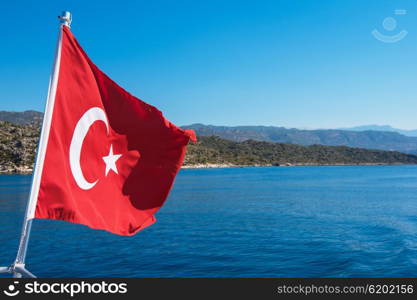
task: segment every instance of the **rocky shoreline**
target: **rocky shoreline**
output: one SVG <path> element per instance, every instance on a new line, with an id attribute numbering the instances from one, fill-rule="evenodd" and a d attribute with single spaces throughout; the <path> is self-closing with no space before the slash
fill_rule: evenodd
<path id="1" fill-rule="evenodd" d="M 226 168 L 242 168 L 265 167 L 282 167 L 317 166 L 392 166 L 411 165 L 413 164 L 399 163 L 370 163 L 348 164 L 335 163 L 333 164 L 325 164 L 303 163 L 290 163 L 278 165 L 266 164 L 262 165 L 258 164 L 252 165 L 239 165 L 227 163 L 217 164 L 208 163 L 206 164 L 182 165 L 181 169 L 203 169 Z M 33 168 L 24 167 L 20 167 L 12 169 L 5 169 L 0 167 L 0 175 L 8 175 L 13 174 L 28 175 L 33 172 Z"/>
<path id="2" fill-rule="evenodd" d="M 27 166 L 20 167 L 16 167 L 12 168 L 8 167 L 9 168 L 5 168 L 1 166 L 0 167 L 0 174 L 6 174 L 4 175 L 11 174 L 30 174 L 33 172 L 33 168 L 25 167 Z"/>
<path id="3" fill-rule="evenodd" d="M 341 163 L 326 164 L 306 163 L 287 163 L 285 164 L 276 165 L 271 164 L 267 164 L 259 165 L 261 164 L 251 165 L 247 165 L 225 164 L 204 164 L 188 165 L 182 166 L 182 169 L 200 169 L 223 168 L 236 168 L 257 167 L 286 167 L 309 166 L 392 166 L 411 165 L 415 165 L 417 164 L 397 163 L 360 163 L 356 164 L 348 163 L 345 164 Z"/>

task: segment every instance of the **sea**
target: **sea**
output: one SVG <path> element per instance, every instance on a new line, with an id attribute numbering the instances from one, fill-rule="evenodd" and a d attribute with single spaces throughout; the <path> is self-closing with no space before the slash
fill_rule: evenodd
<path id="1" fill-rule="evenodd" d="M 180 171 L 167 202 L 157 214 L 157 222 L 134 236 L 124 237 L 72 223 L 48 220 L 34 220 L 29 244 L 26 264 L 28 269 L 39 277 L 303 277 L 417 277 L 417 166 L 312 166 L 308 167 L 268 167 L 201 169 L 185 169 Z M 22 175 L 0 175 L 0 266 L 9 265 L 15 258 L 31 177 Z"/>

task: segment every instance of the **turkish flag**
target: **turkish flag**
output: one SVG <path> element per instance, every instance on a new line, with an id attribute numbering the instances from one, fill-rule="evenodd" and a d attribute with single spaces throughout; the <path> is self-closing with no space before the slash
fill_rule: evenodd
<path id="1" fill-rule="evenodd" d="M 86 225 L 92 228 L 105 230 L 122 235 L 132 235 L 155 222 L 154 215 L 165 201 L 173 184 L 175 177 L 181 166 L 189 140 L 196 140 L 194 132 L 182 130 L 164 118 L 159 110 L 135 97 L 120 87 L 93 64 L 76 40 L 67 26 L 62 26 L 59 59 L 59 74 L 48 137 L 35 213 L 35 218 L 62 220 Z"/>

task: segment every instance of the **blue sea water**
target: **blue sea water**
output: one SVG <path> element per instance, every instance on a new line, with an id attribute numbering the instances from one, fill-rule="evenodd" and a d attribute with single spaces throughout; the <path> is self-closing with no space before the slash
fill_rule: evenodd
<path id="1" fill-rule="evenodd" d="M 166 205 L 157 214 L 157 223 L 132 237 L 122 237 L 98 230 L 93 230 L 81 225 L 49 220 L 34 220 L 27 260 L 27 268 L 40 277 L 417 277 L 417 166 L 345 166 L 340 167 L 284 167 L 181 170 Z M 30 176 L 14 175 L 1 175 L 0 180 L 0 266 L 12 263 L 16 252 L 23 214 L 29 190 Z"/>

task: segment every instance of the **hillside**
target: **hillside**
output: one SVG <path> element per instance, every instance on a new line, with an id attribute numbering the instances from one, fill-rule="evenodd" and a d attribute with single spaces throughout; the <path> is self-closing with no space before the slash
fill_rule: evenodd
<path id="1" fill-rule="evenodd" d="M 319 145 L 305 146 L 249 140 L 241 142 L 236 142 L 216 137 L 199 136 L 197 144 L 190 143 L 184 165 L 190 167 L 204 167 L 210 165 L 234 165 L 238 166 L 273 165 L 317 165 L 396 164 L 417 164 L 417 156 L 387 151 L 358 149 L 341 146 L 323 146 Z M 28 173 L 32 170 L 39 133 L 39 127 L 34 125 L 19 125 L 6 122 L 0 122 L 0 173 Z"/>
<path id="2" fill-rule="evenodd" d="M 39 127 L 32 125 L 19 125 L 6 122 L 0 122 L 0 173 L 24 173 L 31 172 L 39 135 Z"/>
<path id="3" fill-rule="evenodd" d="M 185 128 L 194 129 L 199 136 L 218 136 L 225 139 L 239 142 L 249 140 L 265 141 L 276 143 L 282 143 L 304 145 L 311 145 L 318 144 L 330 146 L 342 146 L 403 152 L 404 153 L 417 154 L 417 137 L 412 137 L 413 131 L 397 132 L 401 130 L 386 126 L 371 125 L 355 127 L 350 129 L 306 130 L 291 128 L 268 126 L 216 126 L 200 124 L 193 124 L 181 127 Z M 31 124 L 35 124 L 40 125 L 43 114 L 35 111 L 15 112 L 10 112 L 0 111 L 0 120 L 22 125 Z"/>
<path id="4" fill-rule="evenodd" d="M 288 129 L 283 127 L 263 126 L 237 126 L 233 127 L 205 125 L 201 124 L 195 124 L 181 127 L 195 130 L 197 135 L 204 136 L 218 136 L 225 139 L 239 142 L 251 139 L 259 141 L 264 141 L 278 143 L 285 143 L 303 145 L 312 145 L 317 144 L 331 146 L 345 146 L 362 148 L 404 152 L 405 153 L 417 153 L 417 137 L 411 137 L 402 135 L 396 132 L 364 131 L 330 130 L 312 130 Z"/>
<path id="5" fill-rule="evenodd" d="M 36 124 L 41 124 L 41 122 L 43 118 L 43 113 L 36 111 L 30 110 L 26 110 L 28 111 L 20 112 L 0 111 L 0 121 L 3 121 L 21 125 Z"/>
<path id="6" fill-rule="evenodd" d="M 240 142 L 236 142 L 212 136 L 210 137 L 199 137 L 198 144 L 189 144 L 185 165 L 206 165 L 215 164 L 220 165 L 224 164 L 235 165 L 350 165 L 383 164 L 417 164 L 417 156 L 413 155 L 396 152 L 376 150 L 370 150 L 340 146 L 326 146 L 318 145 L 304 146 L 289 144 L 263 142 L 251 140 Z"/>

